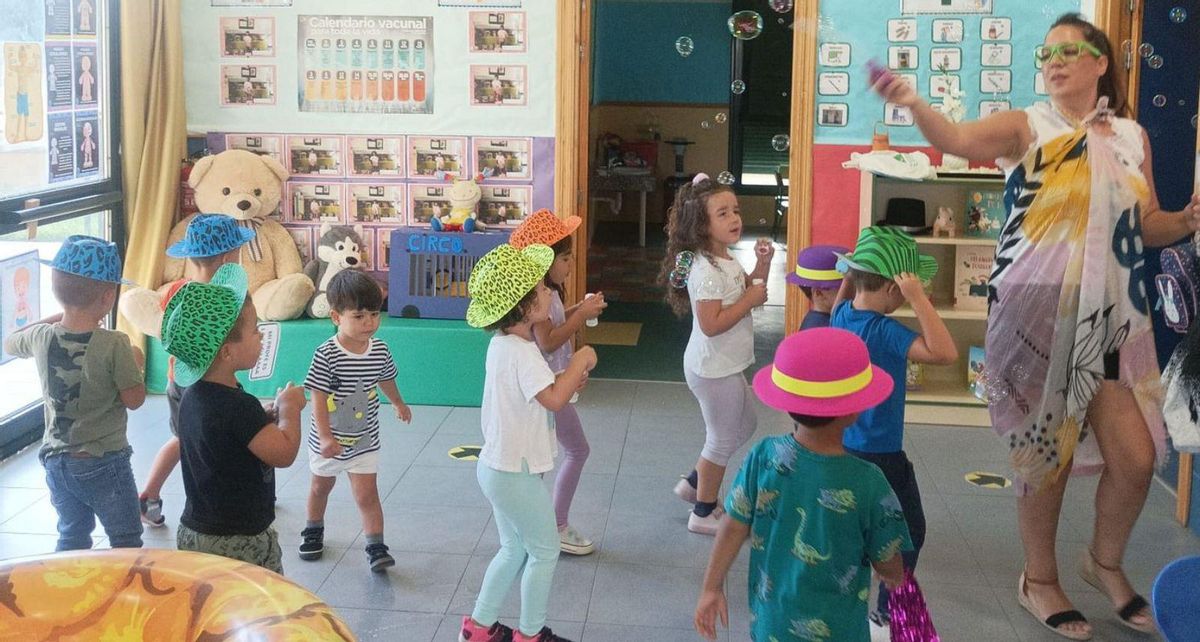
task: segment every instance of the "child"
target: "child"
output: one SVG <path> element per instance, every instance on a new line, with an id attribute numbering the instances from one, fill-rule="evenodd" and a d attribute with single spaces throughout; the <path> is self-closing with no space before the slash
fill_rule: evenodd
<path id="1" fill-rule="evenodd" d="M 340 473 L 347 473 L 362 520 L 370 569 L 374 572 L 383 572 L 396 563 L 383 542 L 383 515 L 377 485 L 380 447 L 377 386 L 392 405 L 397 418 L 407 423 L 413 414 L 401 397 L 395 382 L 397 371 L 387 344 L 373 335 L 379 329 L 383 294 L 376 282 L 362 271 L 347 269 L 337 273 L 326 286 L 331 319 L 337 329 L 336 334 L 317 348 L 304 384 L 311 394 L 313 402 L 312 420 L 307 440 L 312 478 L 307 504 L 307 523 L 301 534 L 300 559 L 309 561 L 320 559 L 323 552 L 324 516 L 329 496 Z"/>
<path id="2" fill-rule="evenodd" d="M 571 235 L 581 222 L 579 217 L 571 216 L 564 220 L 547 210 L 539 210 L 524 221 L 512 234 L 509 245 L 518 250 L 535 243 L 549 245 L 556 255 L 543 281 L 551 292 L 549 318 L 534 325 L 534 337 L 553 373 L 559 374 L 565 371 L 573 353 L 572 339 L 588 320 L 597 318 L 606 305 L 601 293 L 589 295 L 580 303 L 568 309 L 564 308 L 565 282 L 571 272 L 573 257 Z M 594 551 L 594 544 L 568 523 L 569 509 L 590 450 L 574 405 L 568 404 L 554 414 L 554 423 L 557 439 L 565 454 L 555 482 L 553 498 L 562 552 L 575 555 L 587 555 Z"/>
<path id="3" fill-rule="evenodd" d="M 64 241 L 52 262 L 42 261 L 52 267 L 52 292 L 64 310 L 61 314 L 24 328 L 4 340 L 5 351 L 19 358 L 34 358 L 43 384 L 45 431 L 39 457 L 45 469 L 52 504 L 58 515 L 57 551 L 90 549 L 97 516 L 113 548 L 142 546 L 142 528 L 137 513 L 137 489 L 130 461 L 132 451 L 126 437 L 127 411 L 142 406 L 146 393 L 143 381 L 144 357 L 125 334 L 98 327 L 113 308 L 121 280 L 121 263 L 116 245 L 106 240 L 73 234 Z"/>
<path id="4" fill-rule="evenodd" d="M 898 501 L 877 466 L 847 455 L 842 446 L 842 432 L 859 414 L 886 399 L 893 389 L 893 378 L 870 361 L 865 344 L 851 333 L 830 327 L 791 334 L 778 346 L 773 364 L 759 371 L 754 378 L 754 391 L 766 405 L 789 413 L 795 423 L 792 434 L 763 438 L 747 455 L 726 502 L 729 519 L 722 520 L 705 576 L 695 615 L 695 628 L 707 639 L 716 640 L 716 617 L 728 626 L 728 611 L 723 587 L 728 570 L 748 537 L 751 545 L 748 588 L 752 639 L 864 641 L 871 639 L 865 617 L 871 567 L 891 586 L 901 582 L 903 571 L 898 552 L 912 548 Z"/>
<path id="5" fill-rule="evenodd" d="M 659 280 L 667 286 L 667 301 L 680 317 L 691 310 L 694 320 L 683 363 L 687 385 L 699 402 L 706 427 L 706 441 L 695 468 L 675 486 L 676 495 L 695 506 L 688 517 L 688 531 L 710 535 L 716 534 L 721 513 L 717 497 L 730 456 L 750 438 L 756 429 L 756 416 L 742 372 L 754 362 L 752 309 L 767 302 L 766 280 L 774 250 L 760 240 L 761 251 L 756 251 L 757 265 L 748 277 L 728 249 L 741 238 L 742 224 L 737 199 L 731 188 L 699 173 L 691 183 L 683 185 L 676 193 L 668 226 L 668 246 Z"/>
<path id="6" fill-rule="evenodd" d="M 162 299 L 163 309 L 172 296 L 186 283 L 192 280 L 206 284 L 223 264 L 237 262 L 241 246 L 255 237 L 256 233 L 253 229 L 240 227 L 233 218 L 220 214 L 199 214 L 189 222 L 183 239 L 167 248 L 166 252 L 169 257 L 186 259 L 188 276 L 169 285 Z M 144 488 L 139 495 L 140 512 L 143 523 L 153 527 L 165 527 L 162 509 L 161 489 L 179 461 L 178 414 L 182 390 L 174 380 L 174 357 L 168 359 L 168 384 L 166 392 L 169 412 L 169 425 L 171 436 L 156 455 Z"/>
<path id="7" fill-rule="evenodd" d="M 948 365 L 957 360 L 957 349 L 949 332 L 921 286 L 937 272 L 937 262 L 931 257 L 918 254 L 915 240 L 908 234 L 890 227 L 872 226 L 861 231 L 852 258 L 842 257 L 838 264 L 848 270 L 848 276 L 839 296 L 853 299 L 840 301 L 834 308 L 832 326 L 853 332 L 866 343 L 873 362 L 888 373 L 894 381 L 904 382 L 908 363 Z M 878 466 L 899 498 L 912 537 L 913 549 L 903 554 L 905 568 L 914 568 L 925 538 L 925 518 L 913 467 L 903 450 L 905 385 L 896 385 L 890 397 L 874 408 L 863 412 L 857 421 L 845 431 L 844 442 L 847 451 Z M 922 332 L 917 333 L 888 316 L 907 301 L 912 308 Z M 888 589 L 881 585 L 876 608 L 871 614 L 872 622 L 885 627 L 888 620 Z"/>
<path id="8" fill-rule="evenodd" d="M 474 266 L 467 285 L 472 298 L 466 316 L 467 324 L 495 332 L 488 347 L 481 414 L 484 443 L 476 470 L 481 489 L 492 505 L 501 547 L 487 568 L 472 615 L 464 617 L 458 642 L 567 642 L 545 626 L 547 604 L 560 547 L 552 501 L 540 477 L 554 467 L 555 445 L 551 415 L 567 406 L 571 396 L 582 388 L 597 359 L 594 350 L 586 345 L 573 354 L 563 373 L 555 376 L 534 340 L 534 326 L 548 318 L 551 295 L 543 280 L 554 259 L 553 249 L 535 243 L 519 251 L 505 243 L 488 252 Z M 522 568 L 520 625 L 515 632 L 497 620 L 509 587 Z"/>
<path id="9" fill-rule="evenodd" d="M 175 357 L 175 383 L 185 389 L 179 408 L 179 431 L 182 471 L 186 500 L 176 535 L 178 549 L 203 552 L 232 558 L 282 573 L 281 552 L 275 530 L 271 526 L 275 518 L 275 469 L 292 465 L 300 444 L 300 414 L 306 402 L 302 388 L 288 384 L 267 408 L 240 387 L 235 373 L 255 366 L 263 343 L 253 303 L 247 296 L 247 275 L 239 264 L 227 264 L 219 269 L 209 283 L 188 282 L 169 300 L 164 315 L 161 337 L 165 351 Z"/>
<path id="10" fill-rule="evenodd" d="M 843 280 L 842 274 L 835 269 L 839 254 L 846 254 L 850 251 L 842 246 L 825 245 L 809 246 L 798 253 L 796 270 L 786 276 L 787 282 L 798 286 L 810 302 L 810 309 L 801 323 L 800 330 L 829 326 L 832 308 Z"/>

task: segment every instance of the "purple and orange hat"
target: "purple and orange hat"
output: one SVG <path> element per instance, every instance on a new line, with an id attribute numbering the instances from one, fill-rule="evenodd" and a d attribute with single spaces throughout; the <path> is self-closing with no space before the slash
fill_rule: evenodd
<path id="1" fill-rule="evenodd" d="M 820 417 L 838 417 L 858 413 L 878 405 L 893 392 L 894 381 L 885 371 L 871 363 L 867 347 L 857 335 L 838 328 L 814 328 L 789 335 L 777 346 L 773 364 L 762 369 L 753 378 L 753 389 L 763 404 L 782 411 Z"/>
<path id="2" fill-rule="evenodd" d="M 845 254 L 849 252 L 848 248 L 834 245 L 814 245 L 800 251 L 797 257 L 797 264 L 793 270 L 786 275 L 787 282 L 798 286 L 822 289 L 837 289 L 841 285 L 844 275 L 837 271 L 836 267 L 838 258 L 837 254 Z"/>

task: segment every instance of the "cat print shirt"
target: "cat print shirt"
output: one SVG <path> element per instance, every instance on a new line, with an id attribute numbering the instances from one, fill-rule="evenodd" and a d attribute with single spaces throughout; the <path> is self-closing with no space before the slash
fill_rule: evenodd
<path id="1" fill-rule="evenodd" d="M 373 337 L 366 352 L 362 354 L 353 353 L 342 346 L 335 335 L 317 348 L 304 383 L 306 389 L 327 393 L 330 423 L 334 438 L 343 446 L 343 452 L 334 458 L 343 461 L 370 452 L 376 451 L 380 448 L 378 415 L 379 407 L 377 385 L 382 381 L 394 380 L 398 374 L 391 354 L 385 342 Z M 321 452 L 314 413 L 307 440 L 309 448 L 315 453 Z"/>

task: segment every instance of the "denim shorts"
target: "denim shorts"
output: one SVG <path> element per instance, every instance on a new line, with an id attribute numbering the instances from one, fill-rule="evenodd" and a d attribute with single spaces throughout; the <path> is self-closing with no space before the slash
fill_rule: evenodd
<path id="1" fill-rule="evenodd" d="M 66 453 L 49 456 L 43 462 L 52 503 L 58 515 L 58 533 L 57 551 L 89 549 L 93 543 L 91 535 L 98 517 L 113 548 L 137 548 L 142 546 L 142 533 L 137 488 L 130 461 L 132 449 L 127 447 L 98 457 L 76 456 Z"/>

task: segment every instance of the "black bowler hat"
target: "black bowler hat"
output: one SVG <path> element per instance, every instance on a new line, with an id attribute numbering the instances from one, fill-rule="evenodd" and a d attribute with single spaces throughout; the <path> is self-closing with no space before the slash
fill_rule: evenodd
<path id="1" fill-rule="evenodd" d="M 912 235 L 928 234 L 933 228 L 926 224 L 926 216 L 925 201 L 918 199 L 897 197 L 888 199 L 884 219 L 878 222 L 879 225 L 892 226 Z"/>

